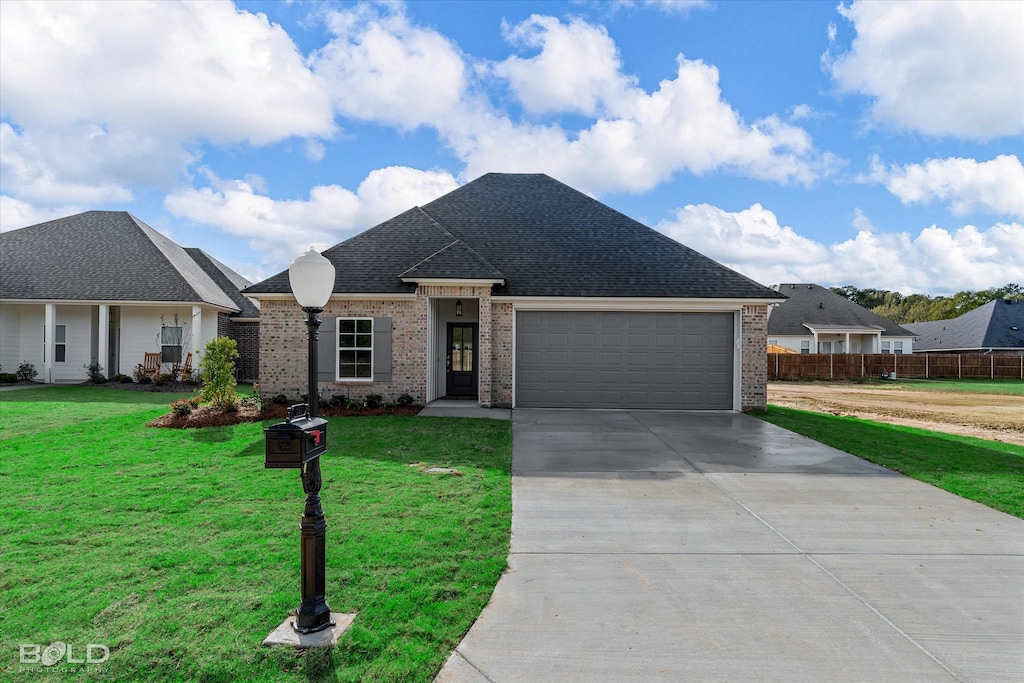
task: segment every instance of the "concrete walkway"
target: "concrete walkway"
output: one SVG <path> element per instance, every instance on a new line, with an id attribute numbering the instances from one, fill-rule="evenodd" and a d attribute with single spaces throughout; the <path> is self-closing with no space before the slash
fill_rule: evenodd
<path id="1" fill-rule="evenodd" d="M 417 416 L 436 417 L 457 417 L 484 418 L 510 420 L 512 411 L 508 409 L 481 407 L 476 400 L 452 400 L 438 399 L 429 403 L 419 412 Z"/>
<path id="2" fill-rule="evenodd" d="M 437 678 L 439 682 L 646 681 L 762 681 L 809 682 L 1024 681 L 1024 522 L 897 474 L 750 417 L 741 414 L 516 410 L 513 414 L 513 535 L 509 566 L 489 604 Z"/>

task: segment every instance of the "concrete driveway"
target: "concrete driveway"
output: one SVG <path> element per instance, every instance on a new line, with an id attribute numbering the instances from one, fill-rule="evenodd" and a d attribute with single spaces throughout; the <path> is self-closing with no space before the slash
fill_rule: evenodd
<path id="1" fill-rule="evenodd" d="M 517 410 L 513 414 L 513 533 L 509 566 L 489 604 L 437 678 L 440 682 L 643 681 L 900 681 L 1024 681 L 1024 522 L 894 473 L 743 414 L 704 413 Z"/>

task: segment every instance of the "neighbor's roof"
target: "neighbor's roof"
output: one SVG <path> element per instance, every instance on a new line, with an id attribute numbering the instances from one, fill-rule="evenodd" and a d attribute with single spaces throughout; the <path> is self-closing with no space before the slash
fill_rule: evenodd
<path id="1" fill-rule="evenodd" d="M 718 263 L 566 185 L 542 174 L 499 174 L 491 172 L 423 206 L 409 210 L 323 252 L 337 266 L 335 293 L 414 293 L 416 286 L 411 280 L 432 278 L 449 279 L 504 280 L 492 290 L 495 296 L 722 298 L 780 300 L 778 293 Z M 286 270 L 245 290 L 247 294 L 289 293 L 290 287 Z"/>
<path id="2" fill-rule="evenodd" d="M 89 211 L 0 234 L 0 299 L 112 301 L 136 301 L 202 303 L 233 311 L 239 310 L 239 306 L 184 249 L 127 212 Z M 243 287 L 248 281 L 221 264 L 217 267 L 231 272 L 232 284 L 238 279 Z"/>
<path id="3" fill-rule="evenodd" d="M 919 337 L 914 343 L 914 351 L 945 351 L 995 349 L 1024 349 L 1024 299 L 1007 300 L 999 299 L 985 304 L 956 318 L 945 320 L 906 324 L 906 328 Z"/>
<path id="4" fill-rule="evenodd" d="M 772 308 L 768 322 L 768 336 L 783 335 L 800 336 L 809 335 L 812 328 L 821 331 L 837 332 L 848 331 L 859 333 L 876 333 L 881 330 L 882 336 L 899 336 L 912 337 L 913 333 L 830 290 L 815 284 L 780 284 L 776 290 L 788 297 L 786 301 Z"/>
<path id="5" fill-rule="evenodd" d="M 196 248 L 185 248 L 185 252 L 206 272 L 218 287 L 229 296 L 239 311 L 234 317 L 241 318 L 259 318 L 260 314 L 259 302 L 242 294 L 240 291 L 251 284 L 248 280 L 227 266 L 200 249 Z"/>

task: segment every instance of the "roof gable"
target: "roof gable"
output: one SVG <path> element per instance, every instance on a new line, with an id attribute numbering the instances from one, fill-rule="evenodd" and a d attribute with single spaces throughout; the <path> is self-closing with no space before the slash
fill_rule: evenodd
<path id="1" fill-rule="evenodd" d="M 412 209 L 323 252 L 338 268 L 335 293 L 415 292 L 414 284 L 402 282 L 402 276 L 458 279 L 470 274 L 477 279 L 505 279 L 505 284 L 494 287 L 493 294 L 510 296 L 715 298 L 779 300 L 779 294 L 544 174 L 499 174 L 491 172 L 419 208 Z M 248 294 L 290 292 L 285 271 L 246 290 Z"/>
<path id="2" fill-rule="evenodd" d="M 789 298 L 784 302 L 772 308 L 768 322 L 768 335 L 801 336 L 811 334 L 811 328 L 822 330 L 858 329 L 881 332 L 883 336 L 899 336 L 912 337 L 913 333 L 830 290 L 815 284 L 778 284 L 778 291 Z"/>
<path id="3" fill-rule="evenodd" d="M 463 242 L 456 240 L 399 275 L 405 281 L 415 281 L 421 279 L 457 279 L 504 280 L 502 274 Z"/>
<path id="4" fill-rule="evenodd" d="M 203 303 L 235 311 L 235 303 L 182 248 L 127 212 L 90 211 L 3 233 L 0 237 L 0 297 L 10 299 L 182 302 Z"/>

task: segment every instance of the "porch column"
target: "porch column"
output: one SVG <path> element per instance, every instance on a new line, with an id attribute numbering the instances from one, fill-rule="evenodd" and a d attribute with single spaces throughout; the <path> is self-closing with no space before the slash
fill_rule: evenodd
<path id="1" fill-rule="evenodd" d="M 192 306 L 191 331 L 191 351 L 194 353 L 198 352 L 201 348 L 202 308 L 197 305 Z M 184 353 L 181 360 L 184 360 L 185 355 Z"/>
<path id="2" fill-rule="evenodd" d="M 44 347 L 43 370 L 43 382 L 49 384 L 53 383 L 53 370 L 55 354 L 55 332 L 56 328 L 55 317 L 55 304 L 45 304 L 44 323 L 44 338 L 45 342 Z"/>
<path id="3" fill-rule="evenodd" d="M 882 333 L 883 332 L 879 331 L 876 336 L 875 347 L 873 351 L 875 353 L 881 353 L 882 351 L 881 343 L 882 339 Z"/>
<path id="4" fill-rule="evenodd" d="M 819 349 L 818 334 L 815 330 L 812 330 L 812 346 L 811 353 L 815 354 L 819 353 Z"/>
<path id="5" fill-rule="evenodd" d="M 850 333 L 847 331 L 845 334 L 845 338 L 844 353 L 848 354 L 851 352 L 850 345 Z"/>
<path id="6" fill-rule="evenodd" d="M 96 362 L 103 366 L 104 373 L 108 378 L 112 377 L 113 369 L 108 367 L 109 341 L 109 305 L 101 303 L 98 308 L 97 343 L 97 355 Z"/>

